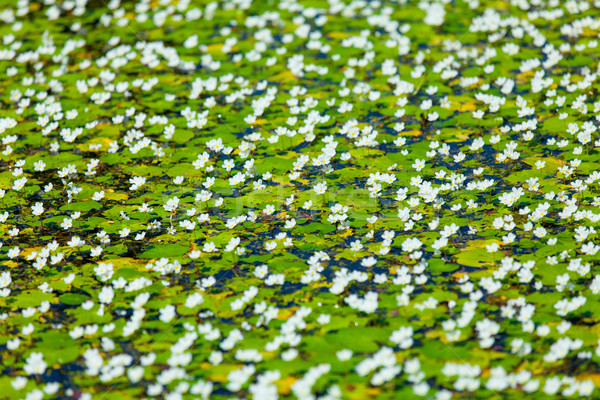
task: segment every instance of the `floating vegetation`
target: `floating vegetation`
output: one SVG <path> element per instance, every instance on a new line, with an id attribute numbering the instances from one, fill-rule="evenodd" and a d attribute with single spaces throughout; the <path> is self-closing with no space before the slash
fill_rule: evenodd
<path id="1" fill-rule="evenodd" d="M 156 0 L 127 1 L 77 0 L 31 2 L 4 2 L 0 15 L 0 140 L 0 397 L 8 399 L 279 399 L 524 398 L 597 397 L 600 383 L 599 266 L 600 177 L 598 77 L 600 2 L 568 0 L 466 1 Z"/>

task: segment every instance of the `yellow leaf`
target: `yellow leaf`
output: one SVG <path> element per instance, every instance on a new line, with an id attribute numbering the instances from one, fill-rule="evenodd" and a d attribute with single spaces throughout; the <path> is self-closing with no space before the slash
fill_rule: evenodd
<path id="1" fill-rule="evenodd" d="M 458 108 L 458 111 L 474 111 L 478 109 L 478 106 L 476 102 L 463 102 L 462 104 L 461 102 Z"/>
<path id="2" fill-rule="evenodd" d="M 113 193 L 115 192 L 111 189 L 106 191 L 105 192 L 105 198 L 109 200 L 126 200 L 130 197 L 127 194 L 123 193 Z"/>
<path id="3" fill-rule="evenodd" d="M 529 71 L 521 73 L 517 75 L 516 76 L 516 83 L 519 84 L 523 84 L 528 82 L 534 75 L 534 71 Z"/>
<path id="4" fill-rule="evenodd" d="M 289 319 L 296 311 L 299 307 L 289 307 L 291 308 L 280 309 L 276 319 L 285 321 Z"/>
<path id="5" fill-rule="evenodd" d="M 275 381 L 275 383 L 278 389 L 278 392 L 283 395 L 286 395 L 290 394 L 291 390 L 291 386 L 297 381 L 297 378 L 289 376 Z"/>
<path id="6" fill-rule="evenodd" d="M 334 39 L 343 39 L 347 38 L 351 36 L 351 34 L 347 32 L 331 32 L 326 35 Z"/>
<path id="7" fill-rule="evenodd" d="M 351 400 L 363 400 L 367 398 L 374 398 L 381 393 L 381 389 L 368 386 L 364 384 L 350 384 L 346 386 L 347 394 L 347 398 Z"/>
<path id="8" fill-rule="evenodd" d="M 213 52 L 220 51 L 223 46 L 223 43 L 219 43 L 217 44 L 212 44 L 207 46 L 208 52 L 212 53 Z"/>
<path id="9" fill-rule="evenodd" d="M 287 82 L 292 81 L 297 79 L 295 75 L 294 75 L 288 70 L 287 70 L 273 76 L 272 79 L 273 81 L 282 82 Z"/>

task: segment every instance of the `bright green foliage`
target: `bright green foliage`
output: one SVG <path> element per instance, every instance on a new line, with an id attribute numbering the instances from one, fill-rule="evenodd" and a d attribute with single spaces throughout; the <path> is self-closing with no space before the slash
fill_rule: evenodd
<path id="1" fill-rule="evenodd" d="M 302 399 L 597 398 L 600 383 L 599 264 L 600 178 L 598 72 L 599 1 L 522 0 L 518 1 L 459 0 L 453 1 L 240 0 L 20 1 L 0 5 L 0 103 L 0 398 L 15 399 Z"/>

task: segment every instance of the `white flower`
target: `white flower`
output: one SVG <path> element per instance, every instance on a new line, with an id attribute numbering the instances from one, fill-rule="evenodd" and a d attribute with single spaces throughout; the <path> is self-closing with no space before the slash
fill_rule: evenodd
<path id="1" fill-rule="evenodd" d="M 0 288 L 5 288 L 9 286 L 12 282 L 10 271 L 5 271 L 0 274 Z"/>
<path id="2" fill-rule="evenodd" d="M 351 350 L 347 349 L 345 349 L 338 351 L 336 354 L 337 358 L 341 361 L 346 361 L 350 359 L 352 357 L 353 353 Z"/>
<path id="3" fill-rule="evenodd" d="M 46 362 L 44 362 L 43 358 L 43 354 L 38 352 L 32 352 L 28 358 L 27 357 L 26 363 L 23 368 L 26 373 L 30 375 L 35 374 L 42 375 L 46 370 L 47 366 Z"/>
<path id="4" fill-rule="evenodd" d="M 413 328 L 409 326 L 410 327 L 401 327 L 397 330 L 393 332 L 389 340 L 396 344 L 401 348 L 406 349 L 411 347 L 413 343 L 412 334 L 413 336 Z"/>
<path id="5" fill-rule="evenodd" d="M 318 183 L 314 186 L 314 190 L 318 196 L 319 195 L 324 194 L 327 190 L 327 186 L 326 182 L 320 182 L 322 183 Z"/>
<path id="6" fill-rule="evenodd" d="M 186 299 L 185 306 L 185 307 L 189 308 L 193 308 L 203 303 L 204 301 L 203 297 L 200 293 L 196 292 L 192 294 Z"/>
<path id="7" fill-rule="evenodd" d="M 179 203 L 179 198 L 175 196 L 172 198 L 167 200 L 166 204 L 163 205 L 163 207 L 166 211 L 171 212 L 175 211 L 178 207 Z"/>
<path id="8" fill-rule="evenodd" d="M 37 202 L 32 208 L 32 214 L 36 216 L 40 216 L 44 211 L 43 203 L 39 202 Z"/>

